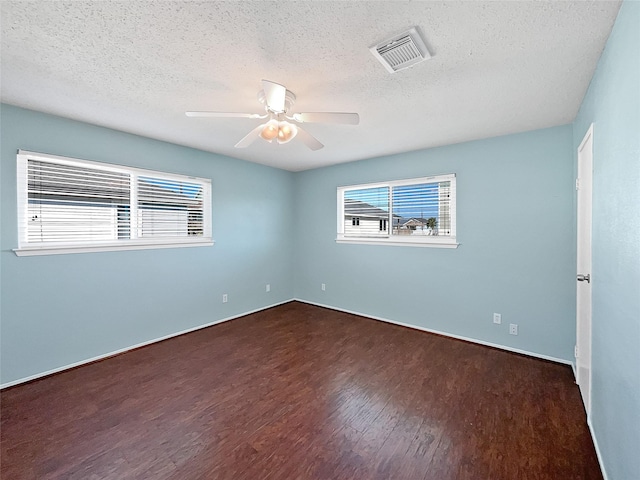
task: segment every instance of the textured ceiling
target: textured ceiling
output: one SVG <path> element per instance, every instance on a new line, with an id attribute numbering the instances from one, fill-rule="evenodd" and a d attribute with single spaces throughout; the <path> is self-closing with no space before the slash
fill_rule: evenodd
<path id="1" fill-rule="evenodd" d="M 617 1 L 496 1 L 446 2 L 392 1 L 288 2 L 94 1 L 2 1 L 1 94 L 3 102 L 294 171 L 378 156 L 569 123 L 574 119 L 621 4 Z M 326 145 L 314 153 L 295 140 L 285 145 L 269 144 L 260 140 L 244 150 L 232 146 L 261 121 L 243 118 L 221 119 L 186 118 L 185 110 L 209 110 L 263 113 L 256 97 L 262 78 L 284 84 L 298 96 L 293 111 L 343 111 L 360 113 L 359 126 L 305 124 L 305 129 Z M 388 73 L 367 48 L 412 26 L 419 28 L 434 58 L 393 75 Z"/>

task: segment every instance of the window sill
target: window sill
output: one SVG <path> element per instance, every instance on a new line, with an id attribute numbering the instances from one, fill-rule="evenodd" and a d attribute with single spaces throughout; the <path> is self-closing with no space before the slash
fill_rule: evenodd
<path id="1" fill-rule="evenodd" d="M 401 240 L 385 238 L 336 238 L 336 243 L 351 244 L 388 245 L 395 246 L 421 247 L 440 248 L 456 248 L 460 245 L 453 239 L 441 240 L 437 241 Z"/>
<path id="2" fill-rule="evenodd" d="M 14 249 L 14 253 L 18 256 L 32 256 L 45 255 L 66 254 L 89 253 L 113 251 L 134 250 L 159 249 L 174 248 L 213 246 L 214 242 L 210 239 L 205 241 L 164 244 L 160 243 L 133 243 L 125 245 L 105 245 L 85 246 L 79 247 L 75 246 L 39 247 L 30 247 Z"/>

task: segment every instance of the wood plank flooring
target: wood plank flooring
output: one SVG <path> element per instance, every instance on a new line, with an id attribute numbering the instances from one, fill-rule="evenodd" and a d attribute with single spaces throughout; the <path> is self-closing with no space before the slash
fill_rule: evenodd
<path id="1" fill-rule="evenodd" d="M 3 391 L 1 395 L 1 479 L 163 479 L 278 480 L 293 479 L 524 480 L 602 479 L 577 388 L 569 367 L 300 303 L 293 302 Z"/>

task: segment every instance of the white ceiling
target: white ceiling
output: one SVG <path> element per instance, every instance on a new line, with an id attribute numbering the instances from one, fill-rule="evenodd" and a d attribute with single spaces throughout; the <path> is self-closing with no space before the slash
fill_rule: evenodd
<path id="1" fill-rule="evenodd" d="M 294 171 L 361 159 L 570 123 L 574 119 L 620 6 L 620 1 L 347 1 L 332 2 L 193 1 L 34 1 L 2 1 L 1 97 L 2 102 Z M 244 150 L 233 146 L 261 120 L 186 118 L 185 110 L 208 110 L 264 113 L 256 98 L 262 78 L 284 84 L 298 96 L 293 111 L 343 111 L 360 113 L 359 126 L 305 124 L 305 129 L 326 145 L 314 153 L 295 140 L 285 145 L 269 144 L 260 140 Z M 418 26 L 434 58 L 392 75 L 368 51 L 368 47 L 412 26 Z"/>

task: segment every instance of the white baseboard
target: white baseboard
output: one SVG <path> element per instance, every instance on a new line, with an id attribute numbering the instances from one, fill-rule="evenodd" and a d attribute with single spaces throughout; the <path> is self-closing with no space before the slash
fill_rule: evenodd
<path id="1" fill-rule="evenodd" d="M 453 338 L 487 346 L 568 365 L 572 367 L 575 376 L 575 367 L 573 362 L 558 358 L 501 345 L 472 338 L 392 320 L 359 312 L 297 298 L 287 300 L 218 320 L 137 344 L 87 359 L 26 377 L 6 383 L 0 385 L 0 390 L 36 379 L 103 359 L 138 348 L 171 338 L 215 325 L 293 301 L 296 301 L 364 317 L 410 328 Z"/>
<path id="2" fill-rule="evenodd" d="M 433 329 L 418 326 L 411 324 L 388 319 L 359 312 L 345 309 L 297 298 L 294 298 L 293 300 L 321 307 L 356 315 L 375 320 L 389 323 L 422 331 L 428 332 L 473 343 L 521 354 L 554 362 L 571 366 L 575 369 L 571 361 L 559 358 L 537 353 L 519 349 L 472 338 L 458 335 Z"/>
<path id="3" fill-rule="evenodd" d="M 60 372 L 114 356 L 135 349 L 175 337 L 189 333 L 221 323 L 274 307 L 293 301 L 293 299 L 289 299 L 284 301 L 276 303 L 239 314 L 228 317 L 164 336 L 110 352 L 60 367 L 2 384 L 0 384 L 0 389 L 7 388 Z"/>
<path id="4" fill-rule="evenodd" d="M 601 453 L 593 427 L 590 418 L 588 418 L 587 423 L 591 436 L 595 449 L 597 457 L 600 467 L 602 475 L 604 480 L 608 480 L 608 478 Z"/>

